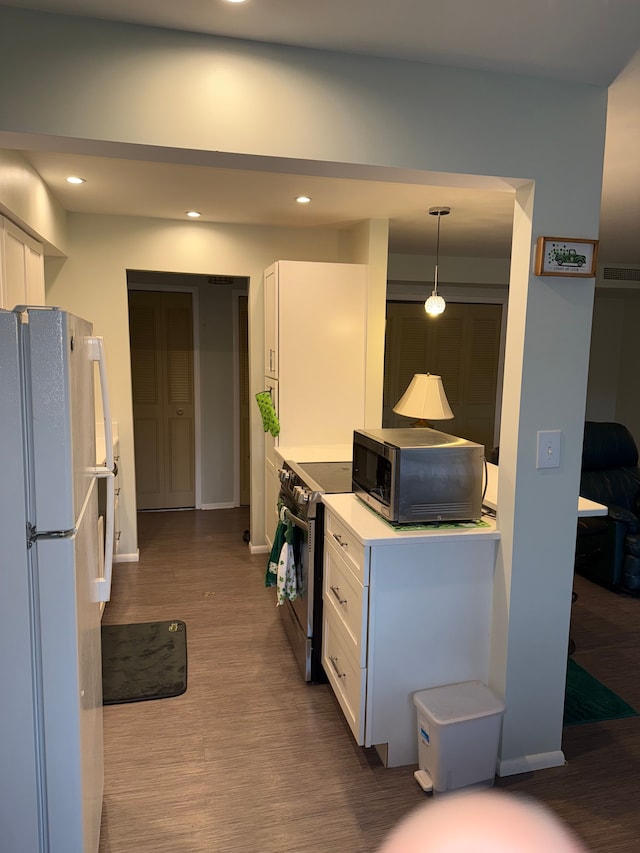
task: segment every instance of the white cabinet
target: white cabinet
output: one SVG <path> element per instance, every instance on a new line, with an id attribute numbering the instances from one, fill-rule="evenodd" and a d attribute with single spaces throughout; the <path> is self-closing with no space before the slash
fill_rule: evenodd
<path id="1" fill-rule="evenodd" d="M 117 423 L 112 424 L 113 432 L 114 485 L 114 517 L 113 550 L 114 560 L 116 559 L 119 549 L 121 532 L 119 508 L 119 498 L 121 489 L 120 468 L 120 446 L 117 431 Z M 99 421 L 96 425 L 96 464 L 103 467 L 106 462 L 104 439 L 103 424 Z M 106 490 L 106 479 L 101 477 L 98 481 L 98 511 L 103 520 L 103 531 L 106 521 L 106 503 L 107 499 Z"/>
<path id="2" fill-rule="evenodd" d="M 113 552 L 114 560 L 116 560 L 119 550 L 120 545 L 121 531 L 119 507 L 119 498 L 121 490 L 120 465 L 120 447 L 118 438 L 114 436 L 114 444 L 113 446 L 114 458 L 114 537 Z"/>
<path id="3" fill-rule="evenodd" d="M 45 305 L 44 269 L 43 246 L 4 217 L 0 217 L 0 308 L 12 309 L 17 305 Z"/>
<path id="4" fill-rule="evenodd" d="M 271 544 L 276 509 L 273 505 L 273 477 L 277 475 L 274 448 L 279 445 L 300 446 L 352 445 L 353 430 L 364 426 L 365 398 L 367 267 L 361 264 L 343 264 L 289 261 L 278 261 L 266 270 L 264 276 L 265 310 L 265 389 L 270 391 L 280 424 L 280 432 L 277 438 L 265 433 L 266 480 L 265 497 L 265 525 L 267 541 Z"/>
<path id="5" fill-rule="evenodd" d="M 293 445 L 351 444 L 353 430 L 364 426 L 366 339 L 366 265 L 280 261 L 265 271 L 265 379 L 278 380 L 277 411 L 280 423 L 279 443 Z"/>
<path id="6" fill-rule="evenodd" d="M 395 531 L 353 495 L 326 495 L 323 609 L 323 667 L 358 744 L 377 748 L 387 767 L 417 763 L 416 713 L 412 698 L 413 692 L 430 687 L 476 679 L 488 682 L 493 577 L 497 535 L 494 527 L 411 533 Z"/>

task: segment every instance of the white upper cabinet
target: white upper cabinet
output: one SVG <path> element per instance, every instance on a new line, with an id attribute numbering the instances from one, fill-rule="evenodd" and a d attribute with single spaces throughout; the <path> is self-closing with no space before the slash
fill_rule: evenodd
<path id="1" fill-rule="evenodd" d="M 279 445 L 351 444 L 354 429 L 364 427 L 366 338 L 367 266 L 360 264 L 280 261 L 265 270 L 265 378 L 278 381 L 277 413 L 280 421 Z"/>
<path id="2" fill-rule="evenodd" d="M 278 273 L 278 263 L 266 270 L 264 279 L 265 295 L 265 376 L 275 379 L 278 378 Z"/>
<path id="3" fill-rule="evenodd" d="M 42 245 L 4 217 L 0 217 L 0 308 L 11 309 L 18 305 L 45 305 L 44 258 Z"/>

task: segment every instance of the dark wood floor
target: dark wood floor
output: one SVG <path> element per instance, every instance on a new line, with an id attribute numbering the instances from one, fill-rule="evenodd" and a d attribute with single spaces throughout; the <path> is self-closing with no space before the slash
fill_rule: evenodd
<path id="1" fill-rule="evenodd" d="M 187 625 L 189 680 L 187 692 L 177 698 L 105 707 L 105 789 L 101 853 L 306 853 L 371 853 L 400 818 L 426 799 L 413 778 L 414 767 L 383 769 L 375 752 L 357 747 L 328 685 L 306 685 L 301 679 L 279 620 L 273 591 L 263 588 L 265 556 L 250 557 L 242 536 L 249 523 L 246 510 L 144 513 L 139 516 L 140 563 L 116 565 L 112 600 L 105 611 L 104 623 L 182 619 Z M 638 851 L 640 842 L 640 718 L 566 728 L 564 737 L 565 767 L 496 780 L 499 787 L 543 801 L 583 837 L 592 851 Z M 578 647 L 573 659 L 640 710 L 640 684 L 636 676 L 640 655 L 640 601 L 618 596 L 576 577 L 577 601 L 573 604 L 572 635 Z"/>

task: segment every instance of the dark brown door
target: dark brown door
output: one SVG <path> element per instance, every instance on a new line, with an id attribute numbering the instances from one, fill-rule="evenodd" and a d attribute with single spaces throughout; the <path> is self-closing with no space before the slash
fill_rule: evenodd
<path id="1" fill-rule="evenodd" d="M 169 509 L 195 506 L 195 468 L 192 299 L 190 293 L 143 291 L 133 291 L 129 291 L 129 312 L 136 470 L 136 492 L 138 509 Z"/>

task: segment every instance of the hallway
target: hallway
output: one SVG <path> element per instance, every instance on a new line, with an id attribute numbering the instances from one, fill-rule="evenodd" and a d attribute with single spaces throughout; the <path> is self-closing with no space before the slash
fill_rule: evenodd
<path id="1" fill-rule="evenodd" d="M 186 694 L 170 699 L 105 707 L 105 792 L 100 853 L 290 853 L 342 851 L 357 853 L 374 850 L 390 826 L 425 798 L 413 779 L 413 767 L 384 770 L 374 750 L 362 750 L 356 744 L 328 685 L 306 685 L 301 679 L 277 613 L 274 590 L 263 588 L 265 555 L 251 557 L 242 536 L 249 523 L 246 509 L 139 514 L 140 563 L 115 565 L 113 598 L 105 611 L 104 624 L 180 619 L 187 624 L 188 686 Z"/>

